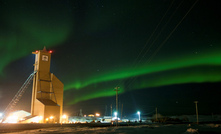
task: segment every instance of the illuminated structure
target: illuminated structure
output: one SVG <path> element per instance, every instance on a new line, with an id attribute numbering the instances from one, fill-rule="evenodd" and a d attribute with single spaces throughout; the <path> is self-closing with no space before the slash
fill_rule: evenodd
<path id="1" fill-rule="evenodd" d="M 42 117 L 42 121 L 38 121 L 41 123 L 53 123 L 57 122 L 57 123 L 61 122 L 63 109 L 63 89 L 64 85 L 63 84 L 54 74 L 50 72 L 50 68 L 51 56 L 52 51 L 47 51 L 45 47 L 43 48 L 45 49 L 34 52 L 31 54 L 35 54 L 35 58 L 34 71 L 36 71 L 35 77 L 33 79 L 32 99 L 31 106 L 31 114 L 33 118 L 35 116 Z"/>

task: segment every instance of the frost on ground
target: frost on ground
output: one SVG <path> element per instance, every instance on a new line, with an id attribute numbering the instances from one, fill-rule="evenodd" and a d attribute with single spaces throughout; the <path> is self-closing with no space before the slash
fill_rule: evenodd
<path id="1" fill-rule="evenodd" d="M 150 125 L 130 126 L 106 127 L 61 127 L 45 128 L 33 130 L 27 130 L 19 132 L 9 133 L 7 134 L 31 134 L 29 133 L 36 134 L 69 134 L 73 133 L 78 134 L 221 134 L 221 132 L 220 125 L 218 124 L 194 125 L 188 125 L 184 124 L 180 125 L 172 125 L 168 124 L 166 125 L 158 124 L 154 124 Z"/>

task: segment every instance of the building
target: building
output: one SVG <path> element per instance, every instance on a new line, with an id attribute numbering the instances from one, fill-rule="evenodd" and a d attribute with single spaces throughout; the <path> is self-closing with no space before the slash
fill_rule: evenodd
<path id="1" fill-rule="evenodd" d="M 50 68 L 51 56 L 52 51 L 47 51 L 45 47 L 43 48 L 45 49 L 34 52 L 31 53 L 35 55 L 35 59 L 34 70 L 36 73 L 33 79 L 32 99 L 31 106 L 31 113 L 32 117 L 33 117 L 37 116 L 42 118 L 43 119 L 39 122 L 42 123 L 60 123 L 62 119 L 63 105 L 63 89 L 64 85 L 63 84 L 54 74 L 50 72 Z"/>

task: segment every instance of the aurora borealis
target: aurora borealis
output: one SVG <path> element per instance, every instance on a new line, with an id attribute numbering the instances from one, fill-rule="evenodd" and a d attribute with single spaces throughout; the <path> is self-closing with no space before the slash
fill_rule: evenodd
<path id="1" fill-rule="evenodd" d="M 2 102 L 8 103 L 10 101 L 5 98 L 5 94 L 12 98 L 33 69 L 34 57 L 30 52 L 42 49 L 44 46 L 53 51 L 52 57 L 51 70 L 64 84 L 64 103 L 68 112 L 74 114 L 78 112 L 81 107 L 87 114 L 97 110 L 104 113 L 104 106 L 114 104 L 115 91 L 113 91 L 115 86 L 120 86 L 119 99 L 125 106 L 133 104 L 135 112 L 137 107 L 147 113 L 153 109 L 148 107 L 162 106 L 166 107 L 171 104 L 166 104 L 167 95 L 163 96 L 159 99 L 153 97 L 161 93 L 166 94 L 177 94 L 169 97 L 173 104 L 178 100 L 183 103 L 179 105 L 187 105 L 186 99 L 191 103 L 197 99 L 202 102 L 206 99 L 213 98 L 212 94 L 204 94 L 203 91 L 214 90 L 214 92 L 220 93 L 219 89 L 210 89 L 210 87 L 214 87 L 221 84 L 221 60 L 220 17 L 218 17 L 219 9 L 216 3 L 203 1 L 199 0 L 190 12 L 183 18 L 195 1 L 184 1 L 182 2 L 170 0 L 160 1 L 115 1 L 97 0 L 89 1 L 69 0 L 39 1 L 35 0 L 31 1 L 24 0 L 18 1 L 12 1 L 0 0 L 0 14 L 1 18 L 0 45 L 1 52 L 0 57 L 0 106 L 6 106 Z M 21 102 L 30 105 L 25 100 L 31 99 L 29 98 L 31 88 Z M 173 33 L 169 36 L 171 32 L 182 19 L 183 20 Z M 221 112 L 221 109 L 211 108 L 215 111 Z M 180 89 L 180 97 L 176 90 L 169 89 Z M 196 94 L 198 90 L 203 90 L 201 94 Z M 139 92 L 141 97 L 134 96 Z M 151 100 L 143 96 L 146 94 Z M 185 98 L 181 94 L 186 94 Z M 133 110 L 128 109 L 129 113 Z M 24 109 L 28 109 L 27 105 Z"/>
<path id="2" fill-rule="evenodd" d="M 179 61 L 173 60 L 175 61 L 167 61 L 166 63 L 162 62 L 159 64 L 152 64 L 154 65 L 149 64 L 137 67 L 125 68 L 114 73 L 110 71 L 109 73 L 103 74 L 99 76 L 95 76 L 91 78 L 87 81 L 82 84 L 80 83 L 82 82 L 78 82 L 71 84 L 67 84 L 65 90 L 72 89 L 79 89 L 89 85 L 95 83 L 103 82 L 112 80 L 121 79 L 137 76 L 153 73 L 157 72 L 166 71 L 170 70 L 183 68 L 195 66 L 202 66 L 203 68 L 203 65 L 212 65 L 216 66 L 217 65 L 221 65 L 221 55 L 216 54 L 216 55 L 211 54 L 208 56 L 197 56 L 197 58 L 192 58 L 194 59 L 189 58 L 185 59 L 179 59 Z M 191 82 L 197 82 L 195 81 L 202 82 L 207 82 L 209 81 L 213 82 L 220 81 L 221 79 L 221 77 L 218 76 L 214 76 L 214 78 L 204 77 L 206 78 L 201 77 L 202 75 L 197 79 L 193 79 L 188 81 L 182 81 L 181 79 L 180 83 Z M 188 76 L 191 77 L 193 76 Z"/>
<path id="3" fill-rule="evenodd" d="M 24 1 L 19 2 L 9 1 L 1 1 L 1 19 L 2 17 L 1 25 L 0 48 L 2 51 L 0 57 L 1 62 L 0 67 L 0 74 L 3 75 L 3 71 L 6 66 L 10 63 L 23 57 L 35 49 L 41 48 L 46 45 L 49 47 L 51 46 L 55 46 L 59 44 L 64 42 L 67 38 L 70 32 L 69 28 L 70 29 L 72 25 L 69 21 L 70 17 L 65 10 L 62 11 L 65 16 L 59 16 L 59 20 L 57 19 L 58 15 L 55 11 L 57 9 L 52 9 L 47 12 L 42 12 L 37 8 L 35 4 L 39 4 L 38 1 L 34 2 L 30 5 Z M 46 8 L 45 6 L 41 8 Z M 42 9 L 45 10 L 47 9 Z"/>

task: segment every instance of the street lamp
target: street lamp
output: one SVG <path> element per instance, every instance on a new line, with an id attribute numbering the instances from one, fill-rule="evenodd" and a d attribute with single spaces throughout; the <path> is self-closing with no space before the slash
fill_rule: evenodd
<path id="1" fill-rule="evenodd" d="M 101 115 L 98 113 L 96 113 L 95 116 L 98 117 Z"/>
<path id="2" fill-rule="evenodd" d="M 117 118 L 117 112 L 114 112 L 115 118 Z"/>
<path id="3" fill-rule="evenodd" d="M 140 120 L 140 114 L 141 114 L 139 110 L 137 113 L 139 118 L 139 122 Z"/>

